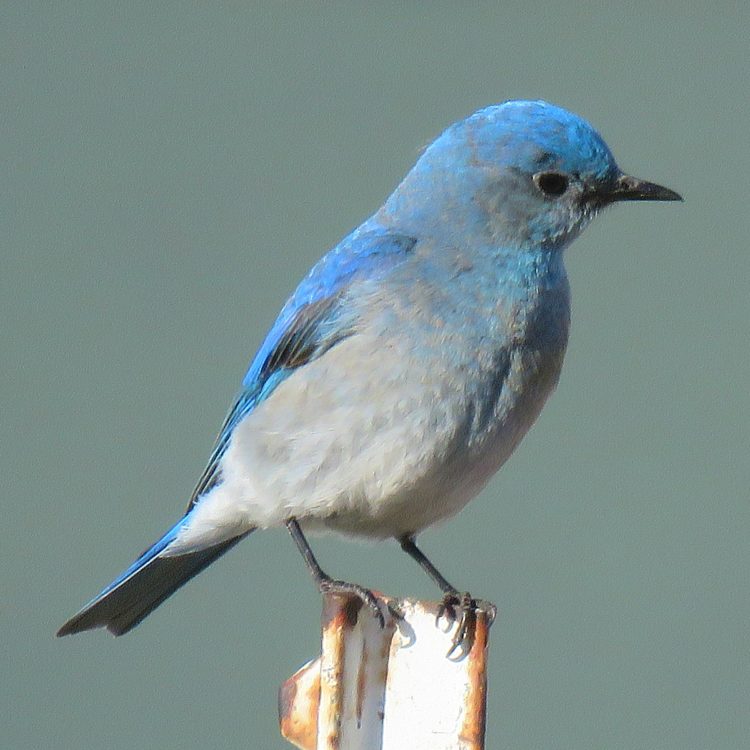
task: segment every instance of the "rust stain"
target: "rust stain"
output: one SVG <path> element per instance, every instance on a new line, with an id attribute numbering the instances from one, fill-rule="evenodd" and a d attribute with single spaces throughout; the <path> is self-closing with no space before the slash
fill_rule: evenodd
<path id="1" fill-rule="evenodd" d="M 355 627 L 358 621 L 359 613 L 364 603 L 357 597 L 351 596 L 353 597 L 348 597 L 343 606 L 343 613 L 346 619 L 346 625 L 351 629 Z"/>
<path id="2" fill-rule="evenodd" d="M 347 645 L 352 646 L 349 634 L 356 625 L 364 605 L 356 596 L 325 595 L 323 606 L 322 657 L 306 665 L 282 685 L 279 691 L 279 722 L 282 736 L 301 750 L 341 750 L 344 703 L 352 700 L 357 726 L 362 727 L 368 690 L 373 688 L 369 678 L 380 678 L 384 692 L 387 681 L 390 655 L 395 635 L 400 631 L 395 620 L 389 620 L 379 647 L 371 653 L 363 641 L 356 670 L 347 680 L 355 695 L 344 695 L 345 685 L 344 662 Z M 470 638 L 465 647 L 466 670 L 465 675 L 467 690 L 464 700 L 462 722 L 457 738 L 464 750 L 482 750 L 484 746 L 486 714 L 488 636 L 492 618 L 481 609 L 477 614 Z M 438 603 L 425 603 L 424 612 L 437 615 Z M 375 716 L 382 722 L 384 718 L 382 703 L 376 710 Z M 368 670 L 378 673 L 369 676 Z"/>
<path id="3" fill-rule="evenodd" d="M 363 708 L 366 688 L 366 671 L 368 658 L 366 648 L 366 641 L 363 639 L 357 675 L 356 699 L 355 706 L 355 712 L 357 723 L 357 727 L 361 729 Z"/>
<path id="4" fill-rule="evenodd" d="M 318 717 L 318 726 L 323 735 L 319 737 L 318 750 L 336 750 L 340 744 L 342 718 L 344 679 L 344 663 L 347 634 L 351 629 L 351 617 L 359 608 L 352 610 L 349 605 L 354 597 L 327 593 L 323 598 L 323 610 L 322 655 L 320 675 L 321 690 Z"/>
<path id="5" fill-rule="evenodd" d="M 360 611 L 364 605 L 359 597 L 352 595 L 327 593 L 323 597 L 323 603 L 321 619 L 322 630 L 327 631 L 332 628 L 339 629 L 346 628 L 351 629 L 357 624 Z"/>
<path id="6" fill-rule="evenodd" d="M 284 727 L 290 720 L 294 709 L 294 705 L 297 692 L 297 684 L 294 676 L 285 681 L 281 686 L 279 690 L 278 701 L 278 712 L 280 723 L 282 727 L 282 733 L 284 733 Z"/>
<path id="7" fill-rule="evenodd" d="M 464 708 L 464 721 L 460 731 L 459 738 L 465 745 L 467 750 L 483 750 L 486 724 L 486 699 L 487 683 L 486 672 L 489 620 L 487 613 L 483 612 L 477 612 L 473 641 L 469 655 L 467 667 L 467 676 L 469 687 Z"/>
<path id="8" fill-rule="evenodd" d="M 320 697 L 319 659 L 315 663 L 318 673 L 309 685 L 306 695 L 306 702 L 316 714 L 319 707 Z"/>
<path id="9" fill-rule="evenodd" d="M 317 743 L 317 721 L 320 697 L 320 659 L 316 659 L 308 664 L 281 685 L 278 698 L 279 724 L 282 736 L 301 750 L 315 750 Z"/>
<path id="10" fill-rule="evenodd" d="M 325 594 L 322 599 L 322 603 L 321 626 L 323 631 L 327 631 L 332 627 L 341 626 L 341 596 L 330 594 Z"/>

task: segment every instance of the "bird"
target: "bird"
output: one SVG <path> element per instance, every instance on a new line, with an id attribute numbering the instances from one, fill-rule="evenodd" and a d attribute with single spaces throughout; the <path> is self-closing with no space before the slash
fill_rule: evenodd
<path id="1" fill-rule="evenodd" d="M 451 125 L 429 145 L 383 205 L 317 262 L 285 303 L 249 367 L 182 518 L 57 631 L 58 637 L 104 626 L 114 635 L 126 634 L 185 583 L 256 530 L 287 527 L 320 591 L 358 598 L 383 625 L 386 615 L 381 598 L 364 586 L 332 578 L 320 567 L 306 536 L 324 530 L 371 540 L 395 539 L 443 591 L 442 607 L 467 618 L 478 602 L 449 583 L 416 544 L 418 533 L 455 515 L 478 494 L 519 445 L 558 382 L 569 335 L 571 293 L 563 261 L 564 250 L 602 209 L 622 201 L 682 201 L 674 190 L 623 173 L 600 134 L 583 118 L 546 101 L 514 100 L 488 106 Z"/>

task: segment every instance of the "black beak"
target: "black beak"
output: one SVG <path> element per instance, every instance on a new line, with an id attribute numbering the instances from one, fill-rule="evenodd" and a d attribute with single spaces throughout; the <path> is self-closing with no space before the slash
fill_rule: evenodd
<path id="1" fill-rule="evenodd" d="M 609 190 L 599 196 L 607 203 L 619 201 L 683 201 L 682 197 L 674 191 L 665 187 L 627 175 L 622 174 Z"/>

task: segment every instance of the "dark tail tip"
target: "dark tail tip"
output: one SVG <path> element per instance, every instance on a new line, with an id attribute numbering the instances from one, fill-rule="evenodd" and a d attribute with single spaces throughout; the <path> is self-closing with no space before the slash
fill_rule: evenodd
<path id="1" fill-rule="evenodd" d="M 249 532 L 204 550 L 172 557 L 155 556 L 115 587 L 97 597 L 63 625 L 57 632 L 57 636 L 61 637 L 105 626 L 115 636 L 124 635 L 137 625 L 167 598 L 250 533 Z"/>

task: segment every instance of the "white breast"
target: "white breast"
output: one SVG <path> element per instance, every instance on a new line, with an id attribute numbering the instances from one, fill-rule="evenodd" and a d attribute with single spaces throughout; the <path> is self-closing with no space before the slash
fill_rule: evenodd
<path id="1" fill-rule="evenodd" d="M 441 357 L 436 362 L 422 352 L 417 357 L 404 337 L 387 341 L 361 333 L 344 340 L 320 358 L 295 371 L 236 428 L 221 463 L 222 483 L 204 496 L 191 514 L 191 521 L 169 551 L 174 554 L 216 543 L 253 527 L 275 526 L 294 515 L 308 527 L 324 527 L 357 535 L 384 537 L 416 532 L 459 511 L 480 490 L 510 454 L 538 414 L 557 377 L 562 357 L 534 359 L 534 353 L 519 349 L 510 355 L 506 387 L 501 388 L 496 375 L 488 373 L 485 384 L 467 376 L 465 360 Z M 491 415 L 479 424 L 478 411 Z"/>

